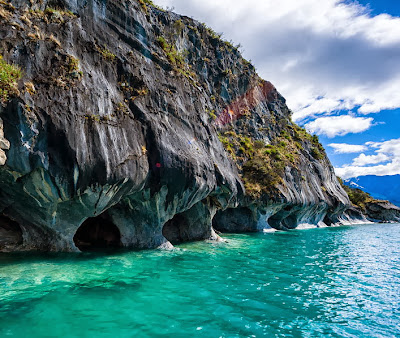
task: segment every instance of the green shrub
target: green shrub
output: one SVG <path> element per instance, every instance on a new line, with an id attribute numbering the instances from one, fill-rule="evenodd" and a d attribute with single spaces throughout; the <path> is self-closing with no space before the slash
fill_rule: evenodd
<path id="1" fill-rule="evenodd" d="M 11 96 L 19 94 L 17 81 L 21 78 L 22 74 L 21 69 L 17 66 L 9 64 L 5 61 L 0 54 L 0 104 L 4 104 L 8 101 Z"/>
<path id="2" fill-rule="evenodd" d="M 51 16 L 52 15 L 57 15 L 62 17 L 66 17 L 75 18 L 76 16 L 74 13 L 69 10 L 64 10 L 48 7 L 44 10 L 43 14 Z"/>
<path id="3" fill-rule="evenodd" d="M 157 39 L 157 41 L 162 49 L 165 51 L 169 49 L 169 45 L 163 36 L 159 36 Z"/>
<path id="4" fill-rule="evenodd" d="M 181 19 L 178 20 L 174 22 L 174 28 L 178 31 L 179 35 L 183 30 L 185 26 Z"/>
<path id="5" fill-rule="evenodd" d="M 97 48 L 98 52 L 102 55 L 102 57 L 108 61 L 113 62 L 115 61 L 116 55 L 111 52 L 108 48 L 104 47 L 105 48 Z"/>
<path id="6" fill-rule="evenodd" d="M 272 191 L 282 180 L 281 176 L 283 175 L 284 164 L 280 162 L 275 162 L 266 160 L 266 158 L 261 156 L 254 156 L 251 160 L 247 161 L 243 166 L 243 179 L 245 184 L 246 192 L 248 195 L 254 198 L 259 198 L 261 195 L 261 193 L 268 193 Z"/>
<path id="7" fill-rule="evenodd" d="M 162 36 L 157 37 L 157 41 L 165 53 L 170 63 L 175 66 L 181 69 L 184 65 L 185 67 L 184 53 L 179 53 L 176 49 L 174 45 L 168 43 L 164 37 Z"/>
<path id="8" fill-rule="evenodd" d="M 159 6 L 155 5 L 153 2 L 154 1 L 148 0 L 137 0 L 146 13 L 147 13 L 148 9 L 147 11 L 147 5 L 149 5 L 161 11 L 165 12 L 165 10 Z"/>
<path id="9" fill-rule="evenodd" d="M 208 26 L 204 23 L 201 24 L 206 28 L 207 33 L 212 37 L 212 38 L 220 40 L 222 37 L 222 33 L 216 33 L 212 28 Z"/>
<path id="10" fill-rule="evenodd" d="M 311 153 L 312 157 L 313 157 L 318 160 L 324 159 L 323 158 L 324 156 L 323 155 L 317 147 L 312 147 L 311 149 Z"/>
<path id="11" fill-rule="evenodd" d="M 254 148 L 257 149 L 261 149 L 265 147 L 265 145 L 264 141 L 258 140 L 254 142 Z"/>
<path id="12" fill-rule="evenodd" d="M 341 185 L 348 195 L 351 202 L 354 206 L 358 207 L 365 212 L 366 206 L 367 203 L 377 201 L 377 200 L 367 193 L 361 190 L 356 188 L 352 188 L 344 184 L 342 179 L 340 177 L 336 177 Z"/>
<path id="13" fill-rule="evenodd" d="M 294 124 L 290 126 L 294 134 L 294 139 L 298 142 L 295 142 L 297 149 L 302 150 L 304 148 L 300 142 L 304 144 L 311 143 L 311 154 L 315 159 L 320 160 L 324 158 L 325 154 L 325 150 L 321 143 L 320 144 L 319 139 L 317 135 L 310 135 L 305 129 Z"/>
<path id="14" fill-rule="evenodd" d="M 212 112 L 211 113 L 210 111 L 209 116 L 211 120 L 216 120 L 217 118 L 216 114 Z"/>
<path id="15" fill-rule="evenodd" d="M 158 36 L 157 41 L 158 43 L 163 50 L 168 60 L 175 69 L 177 71 L 188 79 L 193 85 L 197 85 L 195 78 L 196 78 L 196 73 L 193 72 L 190 66 L 185 62 L 185 57 L 189 51 L 179 52 L 177 51 L 174 45 L 169 43 L 163 36 Z"/>
<path id="16" fill-rule="evenodd" d="M 287 144 L 286 142 L 282 140 L 283 141 L 279 141 L 278 145 L 283 148 L 284 148 L 288 145 Z"/>
<path id="17" fill-rule="evenodd" d="M 288 160 L 292 163 L 296 162 L 295 161 L 295 158 L 293 154 L 291 153 L 289 153 L 285 155 Z"/>
<path id="18" fill-rule="evenodd" d="M 298 150 L 299 149 L 300 151 L 304 150 L 304 149 L 301 143 L 299 142 L 295 142 L 295 144 Z"/>
<path id="19" fill-rule="evenodd" d="M 312 142 L 315 144 L 319 144 L 319 139 L 317 135 L 313 135 L 312 138 Z"/>
<path id="20" fill-rule="evenodd" d="M 283 130 L 281 133 L 281 137 L 286 138 L 284 139 L 290 140 L 291 138 L 291 137 L 286 130 Z"/>
<path id="21" fill-rule="evenodd" d="M 286 149 L 276 145 L 266 145 L 262 140 L 254 140 L 250 137 L 236 134 L 234 131 L 228 131 L 219 137 L 225 148 L 238 165 L 241 172 L 247 195 L 253 198 L 259 198 L 264 194 L 270 193 L 276 189 L 278 183 L 280 183 L 284 173 L 285 166 L 295 162 L 296 158 L 294 154 L 285 157 Z"/>
<path id="22" fill-rule="evenodd" d="M 76 58 L 72 56 L 69 56 L 68 66 L 68 70 L 71 74 L 71 72 L 79 71 L 79 60 Z"/>

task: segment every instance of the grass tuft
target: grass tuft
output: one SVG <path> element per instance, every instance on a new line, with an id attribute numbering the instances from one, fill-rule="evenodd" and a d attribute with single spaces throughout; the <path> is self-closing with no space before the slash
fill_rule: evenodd
<path id="1" fill-rule="evenodd" d="M 18 66 L 9 64 L 5 61 L 0 54 L 0 103 L 4 105 L 8 101 L 11 96 L 19 95 L 18 86 L 18 81 L 22 76 L 22 71 Z"/>

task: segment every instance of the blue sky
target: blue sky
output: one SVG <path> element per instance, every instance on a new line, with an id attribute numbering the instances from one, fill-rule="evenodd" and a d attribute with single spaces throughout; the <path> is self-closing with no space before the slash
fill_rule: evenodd
<path id="1" fill-rule="evenodd" d="M 266 0 L 250 3 L 239 0 L 154 0 L 161 6 L 172 8 L 177 12 L 205 22 L 226 39 L 242 45 L 244 57 L 252 61 L 263 78 L 272 82 L 287 100 L 287 104 L 294 111 L 293 118 L 295 122 L 306 127 L 312 133 L 317 134 L 325 147 L 338 175 L 344 178 L 375 174 L 386 175 L 400 174 L 400 0 Z"/>
<path id="2" fill-rule="evenodd" d="M 373 117 L 377 124 L 364 132 L 355 134 L 351 133 L 344 136 L 340 136 L 333 138 L 329 138 L 324 135 L 319 136 L 320 140 L 324 145 L 331 161 L 334 166 L 339 167 L 350 163 L 354 157 L 354 153 L 342 154 L 335 153 L 334 148 L 330 147 L 329 144 L 336 143 L 354 144 L 359 145 L 369 141 L 376 142 L 382 142 L 400 137 L 400 109 L 389 111 L 385 110 Z M 368 150 L 363 152 L 368 155 L 373 155 L 374 151 Z"/>
<path id="3" fill-rule="evenodd" d="M 396 0 L 372 0 L 374 1 L 366 0 L 358 0 L 359 3 L 371 9 L 373 15 L 378 15 L 384 13 L 391 14 L 389 15 L 396 16 L 400 16 L 400 1 Z"/>

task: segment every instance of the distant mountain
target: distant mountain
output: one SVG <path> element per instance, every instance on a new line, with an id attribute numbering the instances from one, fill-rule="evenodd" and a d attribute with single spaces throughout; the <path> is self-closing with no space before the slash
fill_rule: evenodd
<path id="1" fill-rule="evenodd" d="M 368 193 L 375 198 L 379 199 L 388 200 L 394 204 L 400 207 L 400 175 L 380 176 L 369 175 L 367 176 L 362 176 L 355 178 L 348 179 L 344 181 L 345 184 L 351 187 L 360 189 Z"/>

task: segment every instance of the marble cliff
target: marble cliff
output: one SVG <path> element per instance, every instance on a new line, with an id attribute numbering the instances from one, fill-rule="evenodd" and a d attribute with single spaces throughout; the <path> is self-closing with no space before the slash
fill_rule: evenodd
<path id="1" fill-rule="evenodd" d="M 0 249 L 5 250 L 83 251 L 98 247 L 155 248 L 190 240 L 219 239 L 218 232 L 259 231 L 268 228 L 291 229 L 303 224 L 330 225 L 348 221 L 359 213 L 351 212 L 348 196 L 339 183 L 319 141 L 292 122 L 285 101 L 272 84 L 259 78 L 251 64 L 242 57 L 236 47 L 224 41 L 211 29 L 193 19 L 162 10 L 143 0 L 10 0 L 0 0 L 0 48 L 3 64 L 17 65 L 21 71 L 2 93 L 0 152 Z"/>

